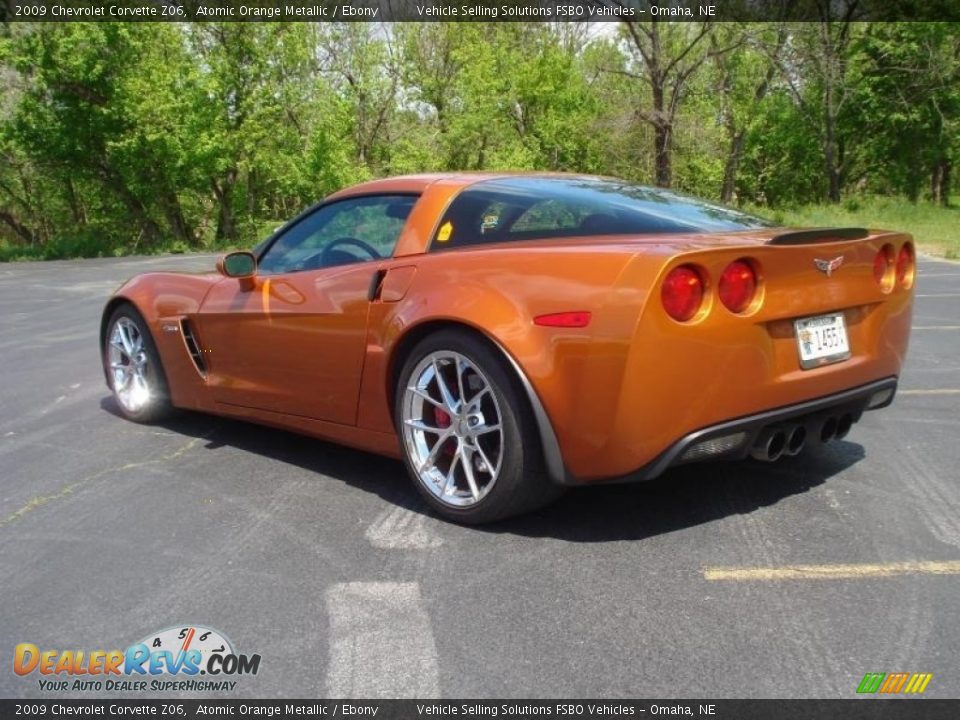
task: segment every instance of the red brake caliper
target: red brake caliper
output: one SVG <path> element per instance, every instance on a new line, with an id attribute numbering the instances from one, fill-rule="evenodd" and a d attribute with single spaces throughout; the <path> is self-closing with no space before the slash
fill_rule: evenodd
<path id="1" fill-rule="evenodd" d="M 444 410 L 436 407 L 433 409 L 437 428 L 443 429 L 448 428 L 452 422 L 452 417 Z"/>
<path id="2" fill-rule="evenodd" d="M 434 407 L 433 409 L 436 426 L 441 429 L 447 429 L 452 423 L 452 418 L 446 411 L 440 408 Z M 452 443 L 446 442 L 442 452 L 445 456 L 452 456 L 456 450 Z"/>

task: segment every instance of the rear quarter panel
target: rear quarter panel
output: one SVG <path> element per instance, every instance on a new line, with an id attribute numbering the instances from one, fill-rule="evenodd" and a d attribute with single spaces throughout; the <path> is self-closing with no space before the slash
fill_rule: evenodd
<path id="1" fill-rule="evenodd" d="M 521 367 L 543 403 L 566 458 L 603 443 L 589 431 L 594 417 L 615 408 L 632 336 L 646 292 L 645 285 L 623 286 L 618 280 L 637 251 L 617 247 L 593 247 L 541 248 L 532 246 L 453 250 L 416 257 L 416 271 L 401 302 L 374 304 L 371 308 L 367 361 L 360 405 L 359 425 L 385 431 L 392 427 L 390 404 L 393 365 L 402 361 L 394 354 L 400 340 L 426 323 L 444 321 L 468 326 L 499 344 Z M 533 319 L 540 314 L 588 310 L 594 315 L 588 328 L 553 328 L 534 325 Z M 663 260 L 652 260 L 645 264 L 652 279 Z"/>

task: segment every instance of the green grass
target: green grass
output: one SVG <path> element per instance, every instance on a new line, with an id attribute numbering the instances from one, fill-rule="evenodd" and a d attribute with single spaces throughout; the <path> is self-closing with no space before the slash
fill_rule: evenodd
<path id="1" fill-rule="evenodd" d="M 226 252 L 237 249 L 249 249 L 255 243 L 243 244 L 206 242 L 192 247 L 177 241 L 170 241 L 147 247 L 82 237 L 80 238 L 57 238 L 43 244 L 33 246 L 12 244 L 0 239 L 0 262 L 68 259 L 102 257 L 117 257 L 127 255 L 138 255 L 175 254 L 194 252 Z M 271 229 L 278 224 L 273 222 Z"/>
<path id="2" fill-rule="evenodd" d="M 189 244 L 170 238 L 156 244 L 146 245 L 110 233 L 109 228 L 100 229 L 89 227 L 74 234 L 55 237 L 42 244 L 32 245 L 14 244 L 0 237 L 0 262 L 106 257 L 117 257 L 129 255 L 181 254 L 194 252 L 223 253 L 239 249 L 250 249 L 263 240 L 285 222 L 278 219 L 259 219 L 246 222 L 240 226 L 241 241 L 235 242 L 216 241 L 211 237 L 203 237 L 194 244 Z"/>
<path id="3" fill-rule="evenodd" d="M 866 197 L 862 198 L 850 198 L 837 205 L 820 204 L 778 209 L 764 208 L 751 208 L 758 214 L 789 226 L 814 227 L 830 226 L 871 228 L 904 231 L 913 235 L 920 251 L 952 259 L 960 259 L 960 207 L 942 207 L 923 202 L 913 204 L 904 199 L 885 197 Z"/>

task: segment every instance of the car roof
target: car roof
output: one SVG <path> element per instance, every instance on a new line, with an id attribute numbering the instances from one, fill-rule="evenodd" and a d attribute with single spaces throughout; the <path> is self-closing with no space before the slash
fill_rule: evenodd
<path id="1" fill-rule="evenodd" d="M 420 193 L 433 184 L 441 181 L 449 188 L 460 188 L 484 181 L 518 177 L 567 179 L 588 178 L 598 179 L 597 177 L 570 173 L 528 172 L 499 172 L 479 171 L 473 172 L 457 171 L 455 172 L 412 174 L 367 181 L 343 189 L 329 196 L 328 200 L 367 194 L 412 193 Z"/>

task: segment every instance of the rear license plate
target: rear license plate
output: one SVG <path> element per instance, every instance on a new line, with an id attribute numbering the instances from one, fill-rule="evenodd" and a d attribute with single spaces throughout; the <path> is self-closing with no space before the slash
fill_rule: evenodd
<path id="1" fill-rule="evenodd" d="M 851 355 L 845 325 L 843 313 L 833 313 L 825 315 L 799 319 L 794 321 L 801 367 L 807 369 L 848 359 Z"/>

